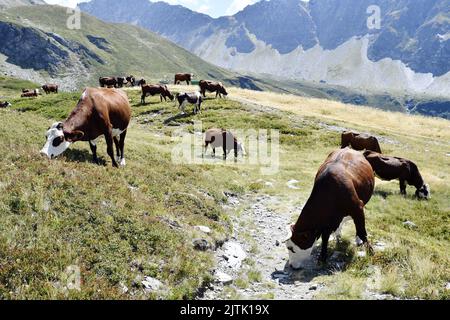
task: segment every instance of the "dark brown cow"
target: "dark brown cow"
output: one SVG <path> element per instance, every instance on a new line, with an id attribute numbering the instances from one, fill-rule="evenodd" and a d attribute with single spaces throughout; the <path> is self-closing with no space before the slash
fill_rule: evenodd
<path id="1" fill-rule="evenodd" d="M 100 87 L 116 87 L 118 83 L 116 78 L 114 77 L 102 77 L 98 79 L 100 80 L 99 81 Z"/>
<path id="2" fill-rule="evenodd" d="M 182 82 L 186 81 L 187 85 L 191 85 L 190 84 L 194 75 L 192 74 L 184 74 L 180 73 L 175 75 L 175 79 L 174 84 L 176 85 L 181 83 Z"/>
<path id="3" fill-rule="evenodd" d="M 362 154 L 349 148 L 345 148 L 332 153 L 318 171 L 312 192 L 296 224 L 292 228 L 292 237 L 287 243 L 290 259 L 290 265 L 295 268 L 300 268 L 303 250 L 311 249 L 318 238 L 322 237 L 322 249 L 320 259 L 324 263 L 327 259 L 327 248 L 330 235 L 337 230 L 345 217 L 350 216 L 354 221 L 358 236 L 371 252 L 365 225 L 364 208 L 373 195 L 375 179 L 372 167 Z"/>
<path id="4" fill-rule="evenodd" d="M 199 83 L 202 95 L 206 98 L 206 91 L 211 92 L 215 92 L 216 94 L 216 99 L 219 95 L 222 99 L 222 95 L 227 96 L 228 94 L 225 88 L 221 82 L 216 82 L 204 80 L 201 80 Z"/>
<path id="5" fill-rule="evenodd" d="M 140 87 L 142 88 L 141 104 L 145 104 L 145 98 L 149 95 L 153 96 L 159 94 L 161 102 L 162 102 L 163 98 L 166 102 L 168 97 L 172 102 L 174 99 L 174 97 L 168 89 L 167 86 L 157 85 L 144 85 Z"/>
<path id="6" fill-rule="evenodd" d="M 38 97 L 39 93 L 39 90 L 37 89 L 32 90 L 34 91 L 28 91 L 21 94 L 21 97 L 25 97 L 27 98 L 34 97 Z"/>
<path id="7" fill-rule="evenodd" d="M 10 103 L 7 101 L 3 102 L 0 102 L 0 108 L 6 108 L 11 107 L 11 103 Z"/>
<path id="8" fill-rule="evenodd" d="M 98 163 L 96 142 L 99 137 L 103 135 L 106 139 L 108 155 L 111 157 L 113 166 L 119 167 L 114 157 L 113 142 L 116 147 L 117 161 L 119 161 L 121 166 L 125 166 L 124 147 L 127 130 L 131 117 L 131 108 L 126 93 L 121 90 L 113 89 L 107 89 L 87 88 L 83 93 L 76 107 L 65 122 L 57 123 L 53 124 L 47 133 L 47 141 L 41 153 L 51 159 L 61 154 L 73 143 L 79 141 L 85 141 L 89 142 L 93 155 L 94 162 Z"/>
<path id="9" fill-rule="evenodd" d="M 403 158 L 386 156 L 372 151 L 365 151 L 364 156 L 371 165 L 376 175 L 381 179 L 387 181 L 396 180 L 400 180 L 400 190 L 401 194 L 405 195 L 407 194 L 406 190 L 407 184 L 416 187 L 416 196 L 420 199 L 429 199 L 431 195 L 428 185 L 426 185 L 420 173 L 416 164 L 409 160 Z"/>
<path id="10" fill-rule="evenodd" d="M 59 89 L 58 85 L 54 84 L 46 84 L 42 86 L 42 88 L 46 94 L 53 93 L 58 93 L 58 89 Z"/>
<path id="11" fill-rule="evenodd" d="M 341 148 L 345 148 L 351 146 L 353 149 L 361 151 L 366 150 L 374 151 L 382 154 L 379 143 L 377 138 L 366 134 L 362 134 L 353 132 L 344 132 L 342 135 L 341 144 Z"/>
<path id="12" fill-rule="evenodd" d="M 118 77 L 116 78 L 117 80 L 117 86 L 118 88 L 122 88 L 127 82 L 125 77 Z"/>

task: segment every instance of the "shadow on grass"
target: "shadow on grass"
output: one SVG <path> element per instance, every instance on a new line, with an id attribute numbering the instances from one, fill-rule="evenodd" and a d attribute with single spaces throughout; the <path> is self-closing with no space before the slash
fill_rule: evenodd
<path id="1" fill-rule="evenodd" d="M 70 162 L 81 162 L 90 163 L 95 165 L 92 154 L 89 151 L 85 150 L 72 149 L 68 149 L 64 154 L 65 159 Z M 100 167 L 101 166 L 106 166 L 107 162 L 104 158 L 99 156 L 98 158 Z"/>
<path id="2" fill-rule="evenodd" d="M 381 190 L 378 189 L 374 191 L 374 195 L 377 196 L 379 196 L 383 198 L 383 199 L 387 199 L 389 197 L 394 195 L 395 194 L 391 191 L 389 191 Z"/>
<path id="3" fill-rule="evenodd" d="M 183 114 L 181 113 L 176 115 L 169 118 L 164 121 L 164 125 L 172 125 L 176 124 L 174 122 L 178 120 L 187 118 L 193 115 L 194 115 L 193 111 L 192 113 L 187 113 Z"/>
<path id="4" fill-rule="evenodd" d="M 336 244 L 335 247 L 329 246 L 329 256 L 326 264 L 319 263 L 319 258 L 321 250 L 321 246 L 317 246 L 313 249 L 310 260 L 306 262 L 303 268 L 296 270 L 290 267 L 289 263 L 286 263 L 283 271 L 276 271 L 272 273 L 272 279 L 278 279 L 281 284 L 292 285 L 297 282 L 308 283 L 312 281 L 319 276 L 328 275 L 345 270 L 355 257 L 352 243 L 347 240 L 342 240 Z"/>

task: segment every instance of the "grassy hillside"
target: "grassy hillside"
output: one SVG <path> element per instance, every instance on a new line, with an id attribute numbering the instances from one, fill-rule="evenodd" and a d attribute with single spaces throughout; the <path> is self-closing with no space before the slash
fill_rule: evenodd
<path id="1" fill-rule="evenodd" d="M 12 97 L 13 109 L 0 111 L 4 126 L 0 133 L 0 145 L 4 152 L 0 162 L 0 295 L 2 299 L 34 298 L 111 298 L 138 299 L 162 297 L 167 298 L 190 298 L 195 296 L 198 288 L 211 281 L 214 264 L 212 251 L 202 252 L 194 249 L 192 243 L 194 238 L 205 238 L 212 244 L 219 244 L 232 234 L 230 221 L 239 219 L 239 211 L 224 211 L 228 193 L 255 198 L 264 194 L 279 198 L 280 205 L 273 209 L 275 213 L 289 212 L 288 205 L 302 206 L 309 195 L 316 171 L 328 154 L 339 147 L 339 133 L 344 127 L 373 133 L 382 137 L 382 147 L 386 153 L 409 158 L 417 163 L 426 181 L 431 185 L 432 199 L 427 202 L 414 200 L 411 188 L 407 197 L 400 196 L 397 182 L 377 182 L 377 190 L 367 209 L 367 227 L 371 241 L 386 243 L 385 250 L 376 250 L 374 257 L 359 257 L 353 244 L 354 228 L 351 224 L 344 230 L 346 264 L 341 270 L 325 269 L 324 273 L 314 277 L 313 281 L 325 287 L 317 293 L 316 298 L 363 298 L 368 290 L 401 298 L 449 299 L 448 292 L 445 288 L 450 278 L 449 234 L 450 206 L 449 174 L 450 133 L 448 121 L 401 114 L 345 105 L 335 102 L 262 92 L 231 89 L 231 100 L 207 100 L 202 115 L 173 118 L 178 112 L 173 103 L 160 103 L 158 98 L 149 98 L 149 104 L 140 106 L 139 91 L 128 91 L 133 107 L 133 119 L 126 145 L 127 167 L 118 171 L 110 167 L 103 141 L 98 148 L 105 161 L 105 167 L 92 164 L 88 144 L 76 143 L 60 159 L 50 162 L 39 155 L 46 129 L 53 121 L 64 119 L 78 101 L 80 93 L 66 93 L 29 100 Z M 259 167 L 240 161 L 235 165 L 175 165 L 169 157 L 178 140 L 170 137 L 181 127 L 193 132 L 193 120 L 202 120 L 204 128 L 217 127 L 248 129 L 279 129 L 281 134 L 280 172 L 273 176 L 262 176 Z M 82 279 L 80 291 L 63 289 L 68 266 L 78 266 Z M 149 294 L 140 283 L 147 275 L 164 282 L 164 291 Z M 258 268 L 258 261 L 251 260 L 258 247 L 250 234 L 247 240 L 254 248 L 246 262 L 251 269 Z M 274 285 L 273 279 L 254 276 L 245 281 L 262 282 L 269 294 Z M 236 293 L 242 283 L 234 282 L 224 298 L 241 297 Z M 193 228 L 199 225 L 209 226 L 213 231 L 209 236 Z M 286 183 L 292 179 L 298 179 L 298 190 L 289 188 Z M 418 228 L 408 229 L 402 223 L 407 220 L 413 221 Z M 300 211 L 292 212 L 292 221 L 296 220 Z M 331 242 L 331 251 L 338 248 Z M 182 90 L 193 88 L 177 87 Z"/>
<path id="2" fill-rule="evenodd" d="M 56 6 L 43 5 L 39 6 L 24 6 L 0 11 L 0 21 L 15 23 L 18 26 L 40 31 L 41 41 L 48 41 L 68 52 L 72 45 L 75 49 L 70 54 L 71 60 L 74 56 L 82 61 L 83 67 L 79 67 L 74 61 L 72 69 L 78 67 L 78 70 L 66 70 L 67 66 L 56 66 L 59 71 L 51 77 L 61 79 L 70 88 L 76 88 L 89 84 L 93 85 L 98 83 L 98 77 L 108 75 L 127 75 L 132 74 L 138 77 L 145 77 L 155 79 L 162 79 L 166 76 L 173 82 L 173 74 L 180 72 L 192 72 L 200 78 L 214 78 L 219 79 L 234 78 L 235 74 L 209 64 L 185 50 L 150 32 L 130 25 L 122 24 L 109 24 L 83 13 L 81 17 L 81 30 L 72 30 L 67 27 L 67 21 L 71 14 L 64 7 Z M 55 34 L 71 44 L 58 44 L 59 38 L 49 38 L 49 34 Z M 49 70 L 35 70 L 47 77 Z M 80 79 L 76 76 L 85 66 L 86 70 L 79 75 Z M 44 55 L 41 59 L 48 59 Z M 39 44 L 32 47 L 38 48 Z M 79 46 L 83 46 L 81 52 Z M 31 77 L 34 72 L 30 72 Z"/>

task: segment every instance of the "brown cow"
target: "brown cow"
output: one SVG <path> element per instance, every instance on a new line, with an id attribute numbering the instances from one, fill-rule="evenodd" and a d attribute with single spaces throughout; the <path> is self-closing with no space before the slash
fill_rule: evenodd
<path id="1" fill-rule="evenodd" d="M 187 85 L 191 85 L 190 84 L 194 75 L 192 74 L 184 74 L 180 73 L 175 75 L 175 79 L 174 83 L 175 85 L 179 84 L 184 81 L 186 81 Z"/>
<path id="2" fill-rule="evenodd" d="M 117 87 L 118 82 L 116 78 L 114 77 L 102 77 L 98 79 L 100 80 L 99 81 L 100 87 Z"/>
<path id="3" fill-rule="evenodd" d="M 47 94 L 52 93 L 56 93 L 56 94 L 58 93 L 58 89 L 59 89 L 58 85 L 54 84 L 46 84 L 41 87 L 44 91 Z"/>
<path id="4" fill-rule="evenodd" d="M 365 225 L 364 208 L 371 198 L 374 191 L 375 179 L 372 167 L 362 154 L 348 148 L 332 152 L 318 171 L 312 192 L 296 224 L 292 228 L 292 238 L 286 243 L 289 251 L 289 263 L 294 268 L 299 268 L 303 257 L 302 250 L 311 249 L 318 238 L 322 236 L 322 248 L 320 260 L 326 263 L 328 241 L 331 234 L 338 229 L 345 216 L 350 216 L 354 221 L 358 236 L 371 252 Z"/>
<path id="5" fill-rule="evenodd" d="M 121 90 L 111 89 L 107 89 L 87 88 L 83 93 L 76 107 L 65 122 L 54 123 L 47 133 L 47 141 L 41 153 L 51 159 L 61 154 L 73 143 L 79 141 L 85 141 L 89 142 L 93 155 L 94 162 L 98 163 L 96 142 L 98 138 L 103 135 L 106 139 L 108 155 L 111 157 L 113 166 L 119 167 L 114 157 L 113 142 L 116 147 L 117 160 L 121 166 L 125 166 L 124 147 L 127 130 L 131 117 L 131 108 L 126 93 Z"/>
<path id="6" fill-rule="evenodd" d="M 231 132 L 223 129 L 213 129 L 206 130 L 205 137 L 205 143 L 204 150 L 202 156 L 205 155 L 209 145 L 211 145 L 213 152 L 213 158 L 216 154 L 216 148 L 222 148 L 223 152 L 223 159 L 226 160 L 229 153 L 234 149 L 235 160 L 241 152 L 243 156 L 247 155 L 244 147 Z"/>
<path id="7" fill-rule="evenodd" d="M 377 152 L 382 154 L 378 140 L 376 137 L 365 134 L 363 134 L 352 132 L 344 132 L 342 135 L 341 144 L 341 148 L 344 148 L 350 146 L 354 149 L 359 151 L 368 150 Z"/>
<path id="8" fill-rule="evenodd" d="M 174 97 L 168 89 L 167 86 L 157 85 L 145 85 L 141 86 L 142 89 L 141 104 L 145 104 L 145 98 L 149 95 L 153 96 L 159 93 L 161 102 L 162 102 L 163 98 L 166 102 L 168 97 L 172 102 L 174 99 Z"/>
<path id="9" fill-rule="evenodd" d="M 206 98 L 206 91 L 211 92 L 216 92 L 216 99 L 219 95 L 222 99 L 222 95 L 223 95 L 227 96 L 228 94 L 225 88 L 221 82 L 214 82 L 205 80 L 201 80 L 199 83 L 202 95 Z"/>
<path id="10" fill-rule="evenodd" d="M 21 94 L 21 97 L 27 97 L 25 98 L 34 97 L 38 97 L 39 93 L 39 90 L 37 89 L 32 90 L 34 91 L 28 91 Z"/>
<path id="11" fill-rule="evenodd" d="M 416 187 L 416 196 L 420 199 L 429 199 L 431 195 L 429 187 L 424 181 L 420 173 L 416 164 L 409 160 L 402 158 L 386 156 L 372 151 L 365 151 L 364 156 L 371 165 L 376 175 L 382 180 L 389 181 L 399 179 L 400 183 L 400 190 L 401 194 L 406 195 L 406 184 Z"/>

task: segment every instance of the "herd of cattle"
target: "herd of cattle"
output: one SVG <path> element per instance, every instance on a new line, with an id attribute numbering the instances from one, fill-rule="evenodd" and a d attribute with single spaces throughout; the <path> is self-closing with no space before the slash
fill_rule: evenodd
<path id="1" fill-rule="evenodd" d="M 306 250 L 310 250 L 321 236 L 322 242 L 321 261 L 326 262 L 328 242 L 330 235 L 340 230 L 342 222 L 349 217 L 353 219 L 359 244 L 364 244 L 370 253 L 372 249 L 367 238 L 364 209 L 374 193 L 376 176 L 383 180 L 399 180 L 401 194 L 406 195 L 406 186 L 410 185 L 416 188 L 416 197 L 420 199 L 430 199 L 430 188 L 424 181 L 415 163 L 406 159 L 383 155 L 378 139 L 373 136 L 351 132 L 343 132 L 341 138 L 341 149 L 330 154 L 317 173 L 312 192 L 296 224 L 291 227 L 292 236 L 286 243 L 289 254 L 289 264 L 294 268 L 300 268 Z M 127 95 L 124 91 L 113 89 L 128 83 L 132 86 L 138 84 L 142 89 L 141 103 L 144 104 L 147 96 L 160 95 L 161 102 L 168 99 L 178 101 L 180 110 L 184 113 L 187 103 L 195 105 L 194 114 L 201 112 L 201 105 L 207 91 L 216 93 L 216 98 L 229 95 L 222 83 L 203 80 L 199 82 L 200 91 L 196 92 L 172 94 L 166 85 L 150 85 L 143 79 L 136 82 L 134 76 L 120 78 L 99 78 L 101 88 L 85 88 L 79 102 L 66 121 L 54 123 L 46 133 L 47 140 L 40 154 L 52 159 L 62 154 L 72 143 L 79 141 L 88 142 L 92 151 L 94 162 L 98 163 L 97 152 L 97 140 L 104 135 L 107 146 L 107 152 L 111 159 L 114 167 L 125 166 L 124 148 L 127 131 L 131 118 L 131 106 Z M 214 157 L 216 148 L 223 148 L 224 160 L 233 149 L 235 158 L 241 153 L 246 154 L 243 144 L 230 132 L 224 129 L 210 129 L 205 132 L 204 156 L 208 146 L 212 146 Z M 176 74 L 175 85 L 185 80 L 189 85 L 193 75 L 189 74 Z M 48 84 L 41 87 L 47 93 L 58 93 L 58 86 Z M 39 95 L 39 90 L 23 90 L 22 97 L 31 97 Z M 0 103 L 1 108 L 11 106 L 8 102 Z M 114 155 L 114 144 L 117 150 Z"/>

